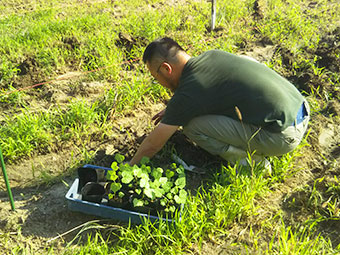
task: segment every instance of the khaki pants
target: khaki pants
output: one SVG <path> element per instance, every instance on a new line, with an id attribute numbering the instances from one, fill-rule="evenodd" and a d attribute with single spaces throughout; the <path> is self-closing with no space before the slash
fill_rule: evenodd
<path id="1" fill-rule="evenodd" d="M 308 126 L 310 111 L 307 101 L 304 102 L 308 113 L 302 122 L 297 125 L 288 126 L 284 131 L 277 133 L 270 132 L 252 125 L 241 122 L 225 116 L 217 115 L 206 115 L 194 118 L 183 129 L 184 134 L 202 148 L 214 155 L 218 155 L 227 160 L 233 162 L 247 156 L 247 152 L 254 153 L 258 156 L 277 156 L 282 155 L 291 151 L 297 147 L 303 138 Z"/>

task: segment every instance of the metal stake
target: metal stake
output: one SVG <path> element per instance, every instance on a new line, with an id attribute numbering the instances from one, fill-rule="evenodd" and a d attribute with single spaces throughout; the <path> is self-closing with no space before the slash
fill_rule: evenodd
<path id="1" fill-rule="evenodd" d="M 212 4 L 211 13 L 211 30 L 212 32 L 215 28 L 216 12 L 216 0 L 211 0 Z"/>
<path id="2" fill-rule="evenodd" d="M 15 211 L 14 201 L 13 198 L 9 183 L 7 175 L 4 161 L 2 153 L 1 146 L 0 147 L 0 160 L 2 168 L 2 170 L 4 178 L 6 185 L 7 191 L 11 206 L 12 210 Z"/>

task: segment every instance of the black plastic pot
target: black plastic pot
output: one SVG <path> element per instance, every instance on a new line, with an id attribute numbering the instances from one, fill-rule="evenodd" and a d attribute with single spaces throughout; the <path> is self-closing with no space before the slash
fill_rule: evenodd
<path id="1" fill-rule="evenodd" d="M 93 182 L 87 182 L 81 189 L 82 200 L 97 203 L 101 203 L 102 199 L 105 194 L 105 188 L 100 184 Z"/>
<path id="2" fill-rule="evenodd" d="M 105 169 L 104 169 L 89 167 L 85 165 L 87 167 L 82 167 L 78 168 L 78 173 L 79 181 L 78 192 L 89 182 L 97 182 L 106 181 L 106 175 L 105 177 L 106 171 Z"/>

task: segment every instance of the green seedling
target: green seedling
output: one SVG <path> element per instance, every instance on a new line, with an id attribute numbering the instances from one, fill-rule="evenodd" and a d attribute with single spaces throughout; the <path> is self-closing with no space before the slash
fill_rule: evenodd
<path id="1" fill-rule="evenodd" d="M 115 154 L 115 160 L 111 166 L 112 170 L 108 171 L 106 177 L 110 182 L 111 180 L 109 198 L 110 200 L 129 199 L 127 193 L 132 199 L 132 203 L 133 207 L 142 207 L 146 205 L 153 206 L 161 205 L 161 208 L 157 208 L 165 211 L 166 212 L 174 212 L 178 206 L 185 203 L 187 198 L 186 183 L 186 179 L 184 170 L 182 166 L 177 167 L 177 164 L 172 164 L 170 168 L 165 170 L 159 167 L 152 167 L 148 165 L 150 162 L 148 158 L 143 158 L 139 166 L 136 165 L 132 166 L 124 162 L 125 157 L 119 154 Z"/>

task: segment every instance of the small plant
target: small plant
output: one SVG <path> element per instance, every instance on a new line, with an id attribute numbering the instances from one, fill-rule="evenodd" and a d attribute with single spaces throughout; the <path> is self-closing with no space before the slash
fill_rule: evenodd
<path id="1" fill-rule="evenodd" d="M 124 208 L 156 214 L 161 211 L 174 213 L 177 207 L 186 202 L 187 192 L 185 189 L 186 183 L 185 169 L 181 166 L 177 166 L 175 163 L 171 164 L 170 168 L 165 170 L 159 167 L 151 167 L 149 159 L 145 157 L 141 160 L 140 166 L 136 165 L 132 166 L 124 162 L 125 156 L 116 153 L 115 160 L 110 167 L 113 169 L 108 171 L 106 176 L 110 183 L 109 185 L 110 189 L 108 196 L 109 200 L 112 205 L 116 205 L 121 204 Z"/>

